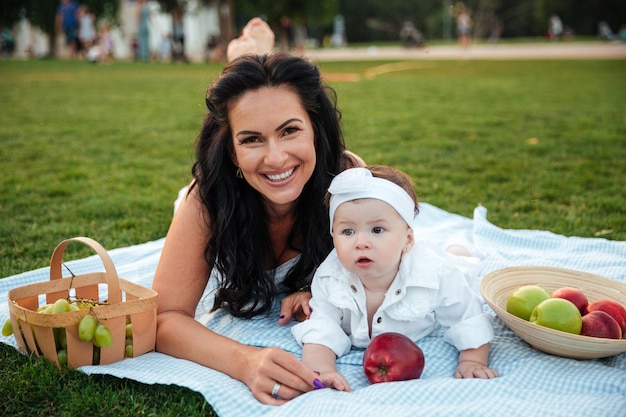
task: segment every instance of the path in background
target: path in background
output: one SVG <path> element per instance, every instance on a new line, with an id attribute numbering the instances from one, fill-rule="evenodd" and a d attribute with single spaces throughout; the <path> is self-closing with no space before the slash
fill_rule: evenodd
<path id="1" fill-rule="evenodd" d="M 381 48 L 376 47 L 364 48 L 340 48 L 334 49 L 328 48 L 307 50 L 305 54 L 310 58 L 317 61 L 362 60 L 373 60 L 400 59 L 404 60 L 453 59 L 605 59 L 626 59 L 626 43 L 572 42 L 574 43 L 510 44 L 497 44 L 473 45 L 466 51 L 456 45 L 438 46 L 409 49 L 399 47 Z"/>

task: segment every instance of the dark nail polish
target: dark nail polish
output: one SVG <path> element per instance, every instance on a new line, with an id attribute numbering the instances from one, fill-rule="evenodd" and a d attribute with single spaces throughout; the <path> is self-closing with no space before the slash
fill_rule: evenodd
<path id="1" fill-rule="evenodd" d="M 315 389 L 321 389 L 325 388 L 325 386 L 317 377 L 315 380 L 314 378 L 313 384 L 315 387 Z"/>
<path id="2" fill-rule="evenodd" d="M 285 315 L 281 315 L 280 314 L 279 319 L 284 319 L 285 317 Z"/>
<path id="3" fill-rule="evenodd" d="M 312 313 L 313 311 L 313 309 L 311 308 L 309 308 L 309 312 Z"/>

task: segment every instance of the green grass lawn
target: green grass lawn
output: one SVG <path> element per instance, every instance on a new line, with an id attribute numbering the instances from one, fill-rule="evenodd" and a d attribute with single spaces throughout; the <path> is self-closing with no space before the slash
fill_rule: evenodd
<path id="1" fill-rule="evenodd" d="M 366 78 L 367 73 L 386 62 L 321 63 L 321 68 L 331 81 L 341 73 L 351 73 L 358 82 L 330 81 L 338 94 L 347 145 L 371 164 L 392 164 L 413 176 L 420 200 L 468 217 L 479 203 L 489 208 L 488 219 L 499 227 L 549 230 L 559 234 L 626 240 L 626 61 L 418 61 L 410 68 Z M 189 181 L 195 140 L 204 114 L 204 91 L 222 66 L 194 64 L 186 65 L 123 63 L 104 65 L 57 61 L 0 61 L 0 217 L 0 278 L 48 265 L 54 246 L 70 236 L 89 235 L 109 250 L 165 237 L 178 189 Z M 201 396 L 187 389 L 168 386 L 150 386 L 109 377 L 91 377 L 75 371 L 58 371 L 44 361 L 23 356 L 10 347 L 0 344 L 1 393 L 0 415 L 213 415 Z M 90 250 L 78 248 L 70 257 L 84 257 Z"/>

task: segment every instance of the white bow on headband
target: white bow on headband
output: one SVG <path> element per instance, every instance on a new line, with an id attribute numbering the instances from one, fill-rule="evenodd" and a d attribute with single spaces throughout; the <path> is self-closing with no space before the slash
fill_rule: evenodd
<path id="1" fill-rule="evenodd" d="M 328 190 L 331 195 L 329 206 L 330 226 L 330 231 L 332 234 L 332 225 L 336 209 L 345 202 L 358 199 L 369 198 L 377 199 L 383 201 L 392 206 L 412 229 L 415 212 L 415 203 L 406 191 L 396 184 L 388 180 L 373 176 L 369 170 L 365 168 L 352 168 L 344 171 L 337 175 L 332 181 Z"/>

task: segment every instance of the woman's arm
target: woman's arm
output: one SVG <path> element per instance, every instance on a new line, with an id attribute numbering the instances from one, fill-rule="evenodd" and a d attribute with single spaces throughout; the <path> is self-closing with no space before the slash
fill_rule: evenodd
<path id="1" fill-rule="evenodd" d="M 314 388 L 313 381 L 318 376 L 303 364 L 293 355 L 277 348 L 261 349 L 245 345 L 210 330 L 195 320 L 195 311 L 206 286 L 210 270 L 204 258 L 204 250 L 208 235 L 203 208 L 195 188 L 181 203 L 173 219 L 154 278 L 153 289 L 158 292 L 157 327 L 157 351 L 189 360 L 224 373 L 246 384 L 260 402 L 268 404 L 280 404 Z M 272 397 L 271 392 L 276 383 L 282 384 L 276 398 Z"/>

